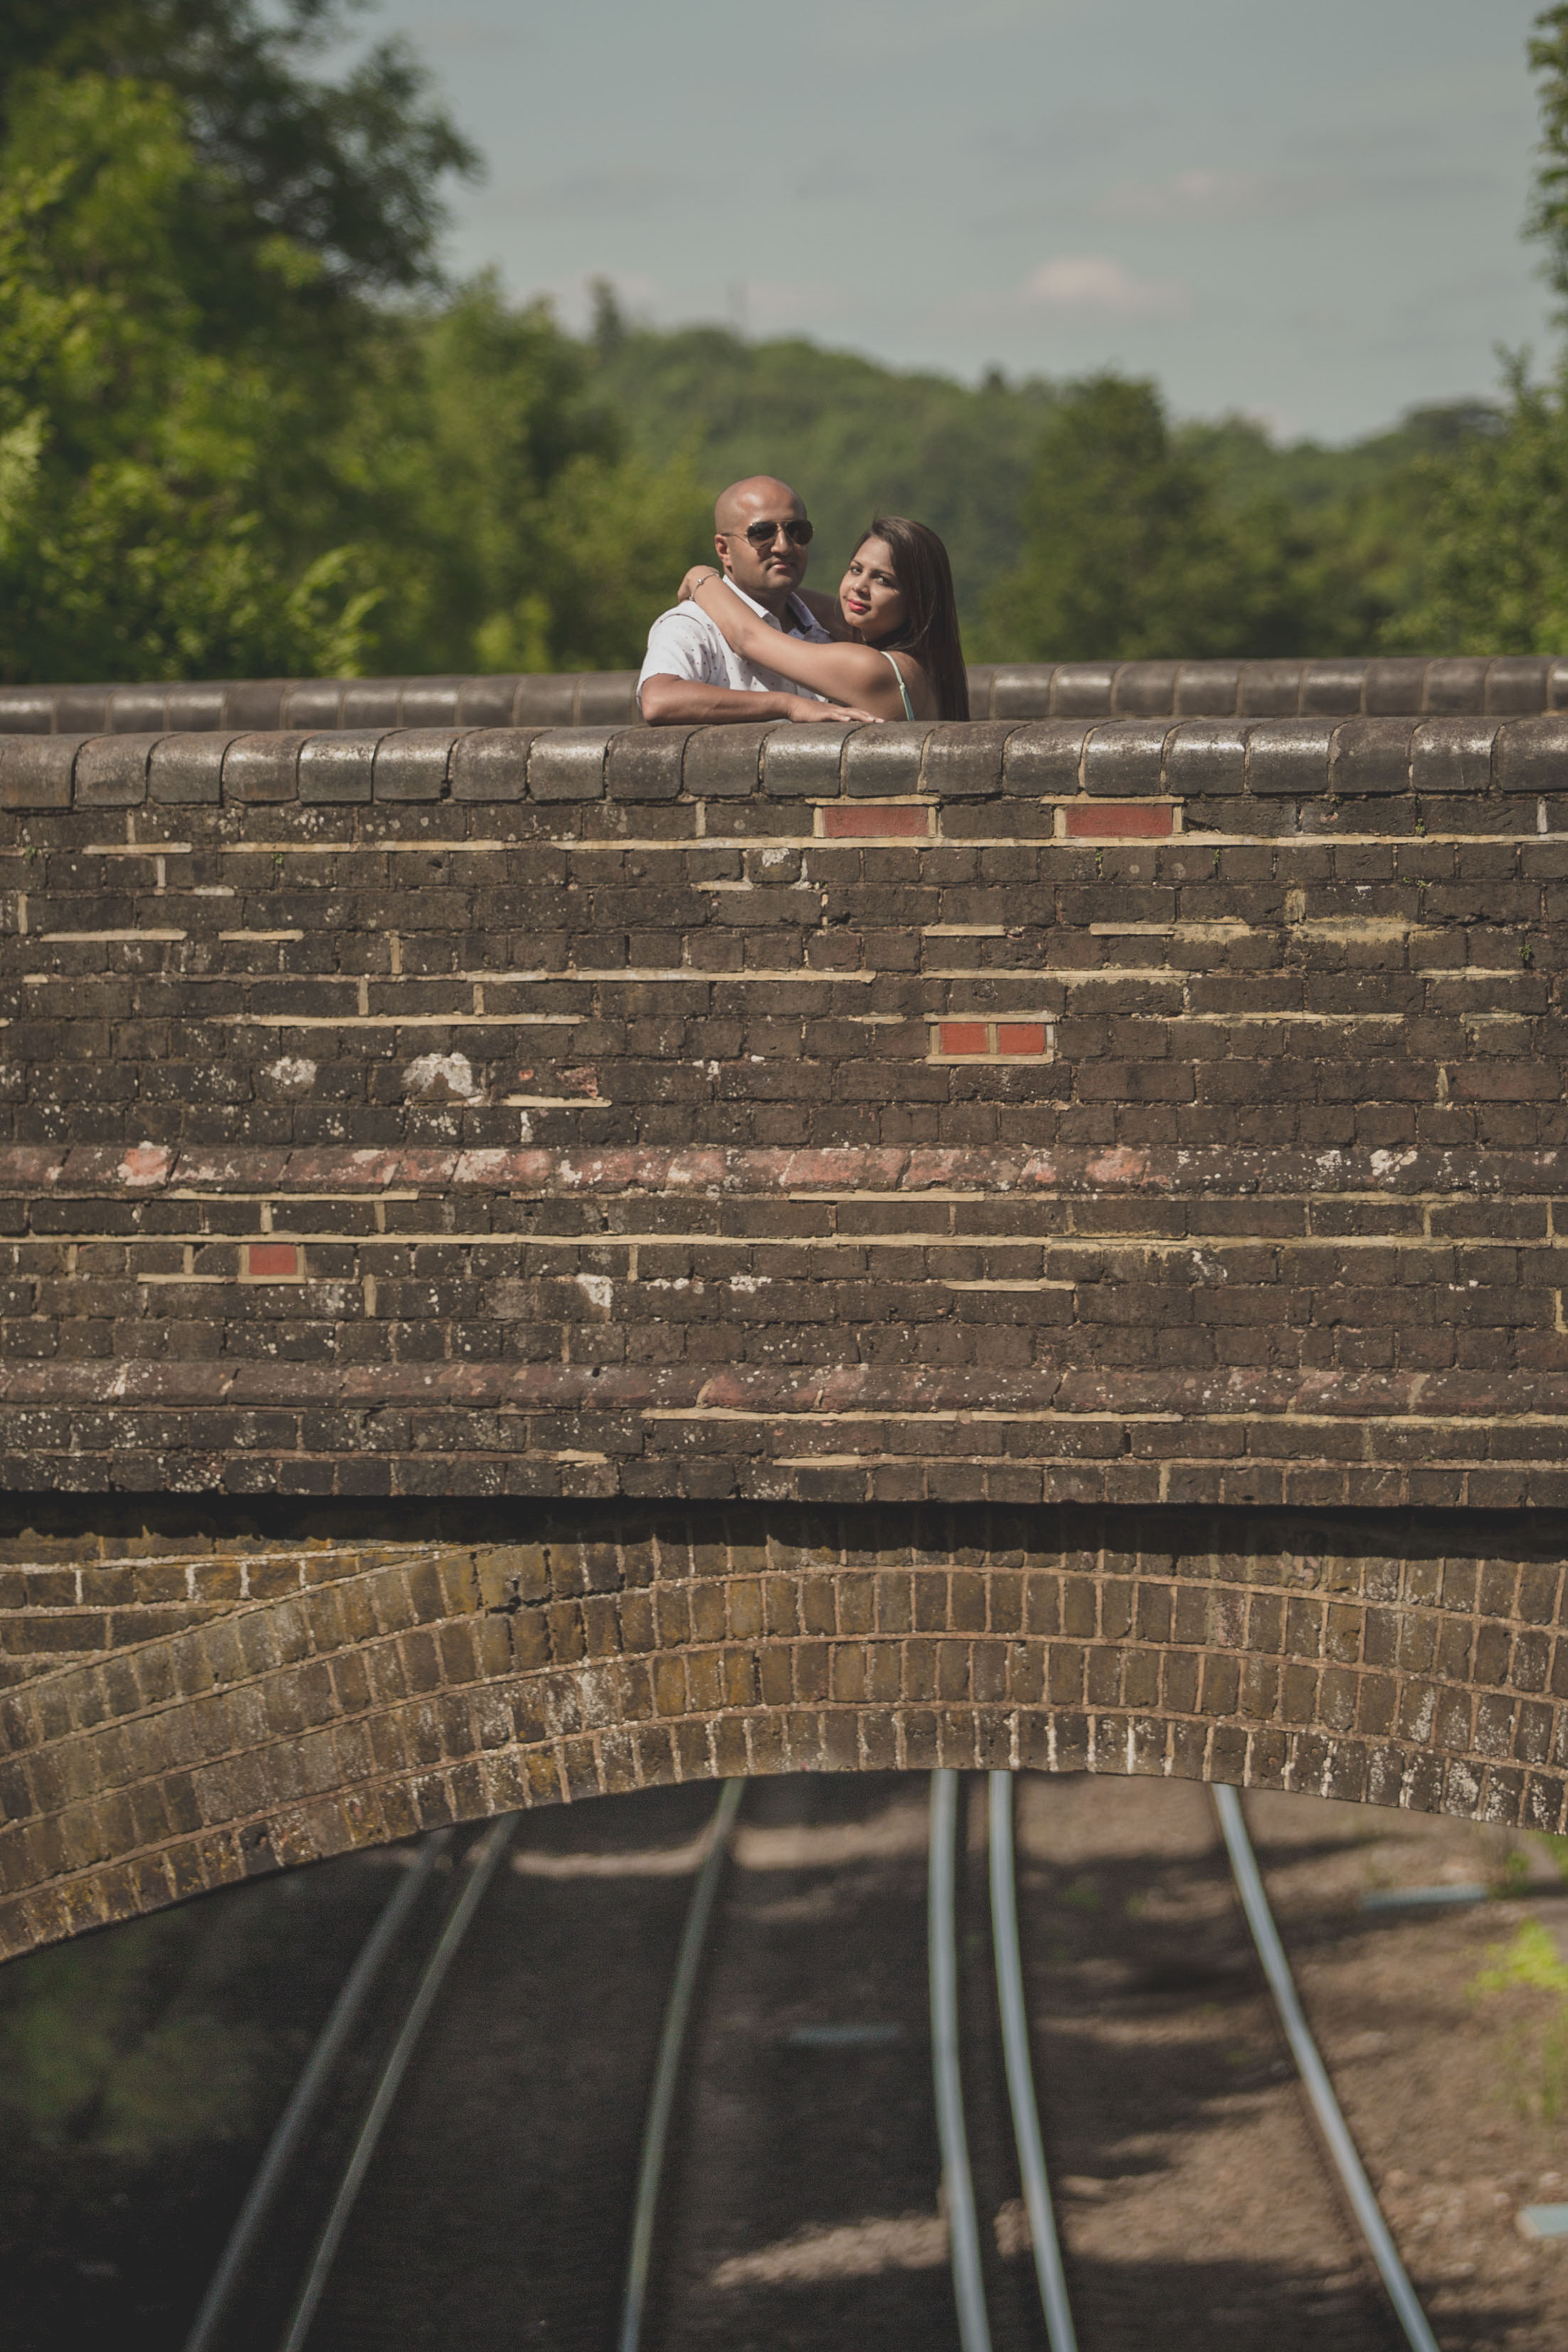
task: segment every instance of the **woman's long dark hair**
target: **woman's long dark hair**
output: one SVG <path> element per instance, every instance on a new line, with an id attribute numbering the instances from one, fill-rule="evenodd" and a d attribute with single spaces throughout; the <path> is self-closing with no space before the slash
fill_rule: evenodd
<path id="1" fill-rule="evenodd" d="M 862 535 L 854 552 L 874 537 L 884 541 L 891 551 L 895 574 L 908 608 L 901 628 L 878 642 L 879 649 L 908 652 L 922 667 L 934 689 L 940 719 L 966 720 L 970 716 L 966 675 L 950 563 L 943 542 L 927 525 L 898 516 L 878 516 Z"/>

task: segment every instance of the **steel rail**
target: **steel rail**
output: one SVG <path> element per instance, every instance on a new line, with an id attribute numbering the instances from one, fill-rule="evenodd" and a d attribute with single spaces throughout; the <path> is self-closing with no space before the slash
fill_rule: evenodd
<path id="1" fill-rule="evenodd" d="M 1006 2079 L 1021 2180 L 1037 2277 L 1051 2352 L 1077 2352 L 1077 2343 L 1051 2200 L 1030 2052 L 1017 1914 L 1014 1826 L 1014 1775 L 1007 1770 L 989 1774 L 989 1854 L 993 1936 Z"/>
<path id="2" fill-rule="evenodd" d="M 931 1773 L 928 1918 L 929 1960 L 934 2090 L 953 2283 L 962 2352 L 992 2352 L 965 2126 L 959 2048 L 956 1919 L 956 1857 L 959 1777 L 955 1770 L 939 1769 Z"/>
<path id="3" fill-rule="evenodd" d="M 420 1976 L 395 2043 L 384 2065 L 280 2342 L 280 2352 L 302 2352 L 337 2252 L 381 2136 L 437 1996 L 500 1861 L 521 1815 L 514 1812 L 499 1817 L 467 1857 L 468 1876 Z"/>
<path id="4" fill-rule="evenodd" d="M 617 2341 L 619 2352 L 637 2352 L 645 2310 L 660 2184 L 679 2070 L 707 1932 L 739 1808 L 747 1784 L 743 1779 L 726 1781 L 710 1822 L 708 1847 L 689 1907 L 663 2022 L 642 2141 L 631 2238 Z"/>
<path id="5" fill-rule="evenodd" d="M 1212 1793 L 1244 1911 L 1314 2115 L 1412 2352 L 1438 2352 L 1437 2343 L 1397 2252 L 1366 2175 L 1304 2014 L 1268 1901 L 1236 1789 L 1216 1783 Z"/>
<path id="6" fill-rule="evenodd" d="M 452 1832 L 444 1829 L 428 1835 L 417 1845 L 393 1894 L 384 1903 L 343 1982 L 275 2127 L 185 2339 L 184 2352 L 211 2352 L 240 2277 L 250 2258 L 288 2169 L 310 2127 L 341 2054 Z"/>

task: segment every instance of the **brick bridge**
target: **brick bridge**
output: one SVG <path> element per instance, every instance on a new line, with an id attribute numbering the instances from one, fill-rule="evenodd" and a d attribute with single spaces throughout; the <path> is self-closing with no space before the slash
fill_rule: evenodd
<path id="1" fill-rule="evenodd" d="M 999 1763 L 1268 1782 L 1558 1830 L 1568 1789 L 1568 1649 L 1560 1637 L 1568 1516 L 1562 980 L 1568 920 L 1568 663 L 1105 665 L 978 674 L 972 725 L 650 730 L 630 723 L 626 679 L 309 682 L 0 691 L 0 1949 L 17 1950 L 238 1877 L 452 1819 L 679 1778 L 781 1769 Z"/>

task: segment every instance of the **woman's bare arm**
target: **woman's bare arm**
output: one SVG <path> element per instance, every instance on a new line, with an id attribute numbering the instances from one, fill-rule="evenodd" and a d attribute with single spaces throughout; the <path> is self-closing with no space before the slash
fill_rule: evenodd
<path id="1" fill-rule="evenodd" d="M 859 705 L 884 718 L 902 718 L 904 709 L 893 670 L 883 656 L 873 648 L 855 644 L 817 645 L 770 627 L 758 619 L 721 579 L 711 576 L 698 586 L 694 601 L 713 620 L 734 650 L 756 666 L 766 667 L 838 703 Z"/>
<path id="2" fill-rule="evenodd" d="M 794 591 L 796 601 L 805 605 L 835 641 L 847 641 L 852 633 L 836 596 L 803 587 Z M 697 589 L 704 580 L 721 576 L 713 565 L 703 562 L 689 566 L 677 592 L 677 603 L 694 600 Z"/>

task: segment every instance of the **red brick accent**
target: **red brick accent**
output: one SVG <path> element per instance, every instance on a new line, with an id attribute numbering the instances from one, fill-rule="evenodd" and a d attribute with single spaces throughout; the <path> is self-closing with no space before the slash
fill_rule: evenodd
<path id="1" fill-rule="evenodd" d="M 941 1053 L 953 1055 L 984 1055 L 990 1050 L 988 1024 L 983 1022 L 949 1022 L 939 1024 L 940 1047 Z"/>
<path id="2" fill-rule="evenodd" d="M 252 1279 L 295 1279 L 301 1270 L 300 1263 L 300 1253 L 296 1244 L 273 1242 L 258 1242 L 248 1244 L 247 1249 L 247 1273 Z"/>
<path id="3" fill-rule="evenodd" d="M 829 805 L 822 807 L 823 835 L 829 838 L 928 838 L 931 829 L 931 812 L 928 806 L 904 804 L 890 806 L 864 804 Z"/>
<path id="4" fill-rule="evenodd" d="M 1173 809 L 1170 803 L 1092 803 L 1068 805 L 1066 811 L 1066 829 L 1068 838 L 1080 839 L 1166 838 L 1173 832 Z"/>
<path id="5" fill-rule="evenodd" d="M 1039 1055 L 1047 1051 L 1047 1032 L 1044 1023 L 997 1023 L 996 1027 L 996 1052 L 1003 1055 Z"/>

